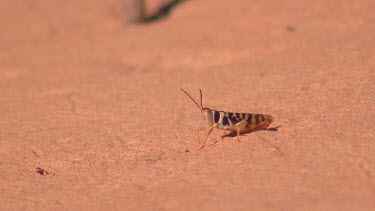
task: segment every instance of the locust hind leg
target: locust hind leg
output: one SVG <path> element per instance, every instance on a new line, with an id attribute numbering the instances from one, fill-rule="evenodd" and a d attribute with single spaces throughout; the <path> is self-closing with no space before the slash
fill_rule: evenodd
<path id="1" fill-rule="evenodd" d="M 235 125 L 236 127 L 237 136 L 236 137 L 238 142 L 240 141 L 240 137 L 239 139 L 241 133 L 247 132 L 249 128 L 249 125 L 247 121 L 245 120 L 243 120 L 239 122 Z"/>

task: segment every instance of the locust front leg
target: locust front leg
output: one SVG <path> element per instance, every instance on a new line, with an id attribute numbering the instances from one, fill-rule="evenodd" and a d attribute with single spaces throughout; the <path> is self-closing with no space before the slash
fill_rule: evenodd
<path id="1" fill-rule="evenodd" d="M 207 134 L 206 138 L 205 138 L 203 143 L 201 147 L 198 149 L 203 149 L 205 147 L 205 143 L 206 141 L 209 137 L 209 136 L 213 130 L 213 129 L 217 127 L 217 124 L 215 124 L 211 126 Z"/>

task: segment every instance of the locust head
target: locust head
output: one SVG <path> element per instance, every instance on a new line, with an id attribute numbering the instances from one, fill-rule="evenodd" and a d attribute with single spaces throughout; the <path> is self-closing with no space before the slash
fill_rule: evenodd
<path id="1" fill-rule="evenodd" d="M 200 106 L 185 90 L 181 89 L 197 106 L 201 112 L 203 120 L 205 120 L 209 126 L 213 125 L 213 117 L 212 110 L 208 108 L 204 108 L 203 106 L 202 99 L 202 93 L 201 89 L 199 89 L 200 93 Z"/>
<path id="2" fill-rule="evenodd" d="M 201 112 L 202 114 L 203 119 L 206 121 L 209 126 L 212 126 L 213 122 L 213 117 L 212 110 L 208 108 L 203 108 Z"/>

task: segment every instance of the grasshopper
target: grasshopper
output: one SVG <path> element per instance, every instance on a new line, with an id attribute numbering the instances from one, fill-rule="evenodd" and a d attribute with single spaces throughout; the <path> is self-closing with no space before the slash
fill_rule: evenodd
<path id="1" fill-rule="evenodd" d="M 269 125 L 273 122 L 273 117 L 270 115 L 261 114 L 241 113 L 230 112 L 220 111 L 213 110 L 209 108 L 203 107 L 202 96 L 202 92 L 199 88 L 200 94 L 200 106 L 185 90 L 181 89 L 197 106 L 200 110 L 203 118 L 207 123 L 210 128 L 204 141 L 200 149 L 204 148 L 206 141 L 214 128 L 231 131 L 231 133 L 237 133 L 236 139 L 237 137 L 238 142 L 240 134 L 249 133 L 255 131 L 267 129 Z"/>

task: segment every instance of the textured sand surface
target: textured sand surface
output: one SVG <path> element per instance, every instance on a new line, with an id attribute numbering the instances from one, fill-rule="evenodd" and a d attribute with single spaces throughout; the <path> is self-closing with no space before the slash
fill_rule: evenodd
<path id="1" fill-rule="evenodd" d="M 235 4 L 225 0 L 189 1 L 177 7 L 169 17 L 158 22 L 142 25 L 127 23 L 121 1 L 56 1 L 37 0 L 33 1 L 0 1 L 0 209 L 26 209 L 37 210 L 70 209 L 195 210 L 256 210 L 375 210 L 375 24 L 375 5 L 373 1 L 302 1 L 298 0 L 284 1 L 237 0 Z M 217 110 L 272 114 L 275 120 L 272 127 L 281 126 L 277 132 L 261 131 L 242 136 L 238 144 L 234 138 L 219 139 L 223 132 L 215 129 L 203 150 L 197 150 L 198 141 L 204 137 L 206 131 L 196 132 L 205 125 L 196 107 L 180 90 L 184 88 L 198 100 L 198 88 L 203 89 L 204 105 Z M 38 167 L 48 172 L 42 175 Z"/>

